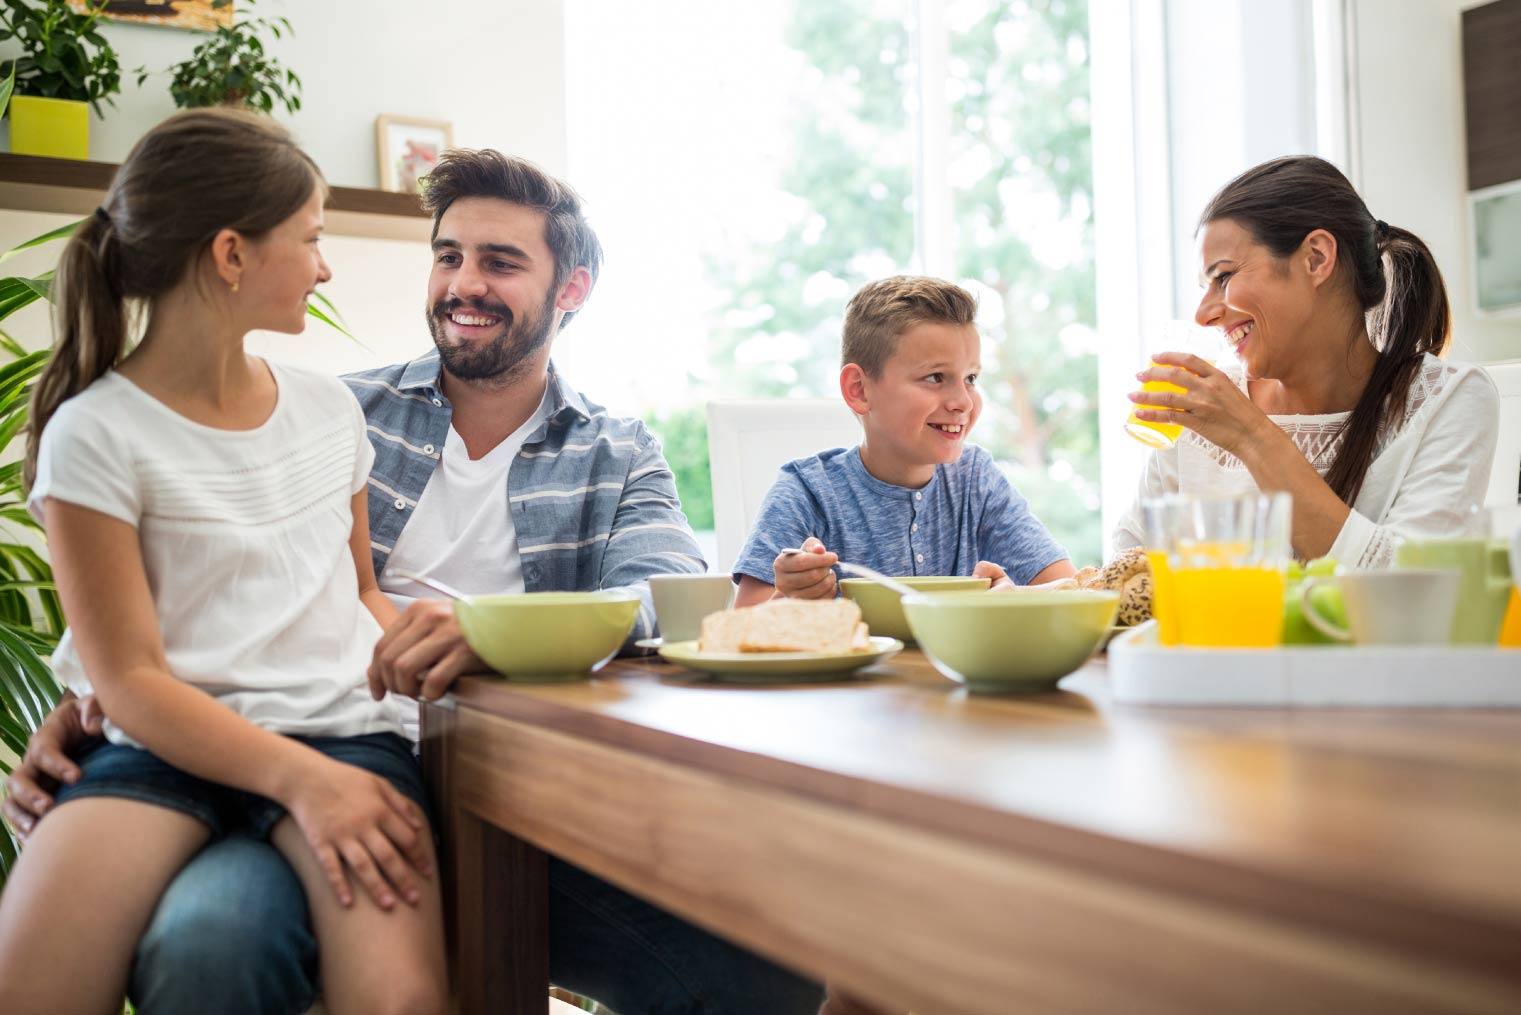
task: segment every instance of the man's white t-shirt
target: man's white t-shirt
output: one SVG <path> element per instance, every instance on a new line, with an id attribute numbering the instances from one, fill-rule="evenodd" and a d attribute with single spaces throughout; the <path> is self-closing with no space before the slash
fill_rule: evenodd
<path id="1" fill-rule="evenodd" d="M 441 457 L 389 558 L 385 574 L 379 576 L 381 587 L 401 610 L 417 598 L 437 598 L 437 592 L 389 573 L 393 570 L 425 575 L 471 595 L 524 592 L 521 560 L 507 496 L 507 473 L 529 435 L 548 417 L 550 405 L 547 389 L 536 410 L 519 428 L 480 458 L 472 460 L 459 434 L 450 426 Z"/>
<path id="2" fill-rule="evenodd" d="M 284 734 L 345 736 L 401 731 L 395 698 L 375 702 L 365 677 L 380 627 L 358 598 L 357 576 L 350 548 L 352 496 L 365 488 L 373 458 L 362 412 L 352 394 L 334 377 L 270 363 L 278 391 L 275 409 L 265 423 L 248 431 L 223 430 L 191 422 L 113 370 L 61 405 L 44 430 L 29 508 L 40 520 L 47 497 L 106 514 L 135 527 L 170 672 L 261 727 Z M 90 694 L 91 683 L 68 631 L 51 658 L 56 673 L 76 694 Z M 105 735 L 117 744 L 132 741 L 108 720 Z"/>

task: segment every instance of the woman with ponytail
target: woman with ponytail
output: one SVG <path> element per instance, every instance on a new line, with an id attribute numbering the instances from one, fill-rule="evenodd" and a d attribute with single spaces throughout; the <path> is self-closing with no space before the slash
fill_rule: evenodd
<path id="1" fill-rule="evenodd" d="M 1293 549 L 1301 560 L 1330 555 L 1349 567 L 1390 565 L 1398 538 L 1453 533 L 1485 494 L 1498 436 L 1499 395 L 1483 369 L 1442 360 L 1451 336 L 1448 300 L 1440 272 L 1425 244 L 1416 235 L 1375 218 L 1343 174 L 1328 162 L 1314 157 L 1285 157 L 1259 165 L 1230 182 L 1212 199 L 1200 219 L 1202 297 L 1195 316 L 1199 325 L 1221 329 L 1241 364 L 1225 371 L 1188 354 L 1164 353 L 1137 379 L 1171 382 L 1186 390 L 1180 394 L 1132 393 L 1132 401 L 1160 408 L 1138 410 L 1141 419 L 1184 426 L 1176 447 L 1151 454 L 1137 500 L 1178 492 L 1203 496 L 1285 491 L 1293 496 Z M 1139 545 L 1143 537 L 1138 503 L 1121 522 L 1114 539 L 1117 549 Z"/>
<path id="2" fill-rule="evenodd" d="M 328 1008 L 336 1012 L 441 1012 L 447 1007 L 440 898 L 421 776 L 391 700 L 372 695 L 365 675 L 379 631 L 396 616 L 373 576 L 365 492 L 373 454 L 359 406 L 337 378 L 276 365 L 244 351 L 250 330 L 303 331 L 308 297 L 330 274 L 318 248 L 327 188 L 313 163 L 272 120 L 221 109 L 178 114 L 147 133 L 121 165 L 100 208 L 72 236 L 56 274 L 57 333 L 54 354 L 35 388 L 25 468 L 30 510 L 43 521 L 69 629 L 51 660 L 59 676 L 78 696 L 92 694 L 105 716 L 105 738 L 77 759 L 83 775 L 59 791 L 0 896 L 0 1010 L 9 1014 L 120 1011 L 137 942 L 168 882 L 207 844 L 233 834 L 270 840 L 303 886 L 316 934 Z"/>

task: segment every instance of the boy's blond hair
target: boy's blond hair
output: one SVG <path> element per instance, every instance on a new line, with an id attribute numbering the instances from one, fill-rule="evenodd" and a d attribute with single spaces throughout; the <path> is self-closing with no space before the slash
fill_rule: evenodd
<path id="1" fill-rule="evenodd" d="M 854 295 L 847 306 L 843 329 L 842 365 L 854 363 L 873 379 L 879 377 L 885 364 L 895 351 L 901 334 L 920 323 L 940 323 L 959 326 L 973 324 L 977 307 L 976 299 L 965 289 L 945 280 L 923 276 L 894 276 L 866 284 Z"/>

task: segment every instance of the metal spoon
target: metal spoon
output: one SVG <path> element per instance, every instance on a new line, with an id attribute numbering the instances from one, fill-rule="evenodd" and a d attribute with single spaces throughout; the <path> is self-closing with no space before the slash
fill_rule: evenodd
<path id="1" fill-rule="evenodd" d="M 395 577 L 409 580 L 433 590 L 451 599 L 460 600 L 469 600 L 471 596 L 446 584 L 427 576 L 400 569 L 388 568 L 385 573 L 389 577 Z"/>
<path id="2" fill-rule="evenodd" d="M 918 595 L 917 591 L 904 583 L 867 567 L 860 565 L 837 560 L 836 565 L 842 570 L 876 582 L 897 592 L 901 595 Z M 779 553 L 784 556 L 791 556 L 808 552 L 798 548 L 784 548 Z"/>

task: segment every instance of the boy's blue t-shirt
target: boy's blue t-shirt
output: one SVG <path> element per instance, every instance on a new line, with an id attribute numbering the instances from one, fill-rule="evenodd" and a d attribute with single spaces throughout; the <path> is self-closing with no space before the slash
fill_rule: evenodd
<path id="1" fill-rule="evenodd" d="M 862 564 L 892 576 L 935 575 L 970 575 L 980 559 L 1001 565 L 1017 584 L 1026 584 L 1048 566 L 1068 556 L 1037 519 L 985 450 L 969 444 L 956 462 L 937 466 L 930 482 L 919 490 L 892 485 L 871 476 L 862 463 L 859 448 L 835 449 L 788 463 L 767 495 L 757 521 L 735 565 L 735 579 L 744 574 L 775 585 L 774 561 L 781 548 L 798 547 L 809 536 L 816 536 L 843 561 Z"/>

